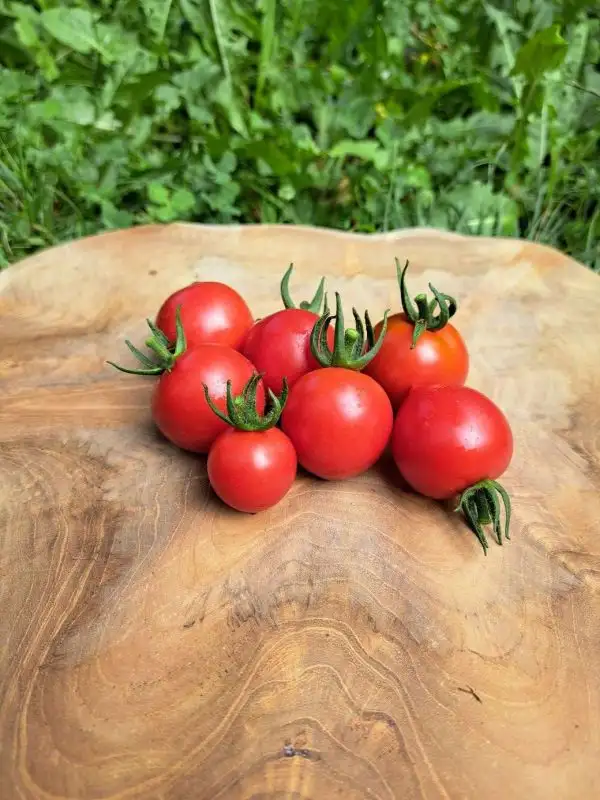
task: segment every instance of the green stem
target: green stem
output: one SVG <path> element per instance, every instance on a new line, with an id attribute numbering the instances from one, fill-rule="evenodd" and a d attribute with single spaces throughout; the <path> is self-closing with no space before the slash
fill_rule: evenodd
<path id="1" fill-rule="evenodd" d="M 495 480 L 485 479 L 466 489 L 461 495 L 458 506 L 455 510 L 463 513 L 468 524 L 476 535 L 486 555 L 489 546 L 483 526 L 491 525 L 495 538 L 499 545 L 503 545 L 503 534 L 505 539 L 510 540 L 511 500 L 504 487 Z M 501 522 L 501 514 L 504 509 L 504 527 Z"/>
<path id="2" fill-rule="evenodd" d="M 325 285 L 325 279 L 323 276 L 311 301 L 301 301 L 298 307 L 303 310 L 307 310 L 319 314 L 321 313 L 321 306 L 325 297 L 325 310 L 327 307 L 327 301 L 324 293 Z M 290 264 L 281 281 L 280 288 L 282 301 L 286 309 L 296 309 L 297 307 L 291 297 L 289 289 L 289 283 L 293 269 L 293 264 Z"/>
<path id="3" fill-rule="evenodd" d="M 147 323 L 152 334 L 145 342 L 146 346 L 155 354 L 156 360 L 151 359 L 135 347 L 128 339 L 125 344 L 142 365 L 142 369 L 125 368 L 111 361 L 106 362 L 123 373 L 150 376 L 158 375 L 172 370 L 177 360 L 185 351 L 187 346 L 186 338 L 181 319 L 181 307 L 178 306 L 175 313 L 176 327 L 176 338 L 175 343 L 171 344 L 163 332 L 159 329 L 148 319 Z"/>
<path id="4" fill-rule="evenodd" d="M 282 392 L 279 397 L 268 389 L 269 408 L 266 414 L 262 414 L 258 411 L 256 403 L 257 391 L 262 375 L 254 374 L 248 381 L 240 395 L 234 396 L 232 392 L 232 380 L 227 381 L 226 396 L 226 403 L 227 413 L 222 412 L 211 399 L 207 385 L 203 384 L 204 392 L 207 404 L 218 417 L 229 425 L 239 430 L 246 431 L 264 431 L 275 426 L 280 417 L 288 397 L 288 386 L 287 381 L 284 377 Z"/>
<path id="5" fill-rule="evenodd" d="M 437 331 L 442 329 L 456 312 L 457 304 L 454 298 L 440 292 L 429 282 L 429 288 L 435 298 L 428 302 L 427 296 L 422 293 L 416 296 L 413 303 L 409 295 L 406 283 L 406 275 L 409 264 L 408 259 L 402 269 L 396 257 L 396 268 L 402 306 L 404 313 L 409 320 L 415 326 L 411 345 L 411 349 L 415 348 L 419 338 L 425 330 Z"/>
<path id="6" fill-rule="evenodd" d="M 388 310 L 385 311 L 381 330 L 378 339 L 374 341 L 373 329 L 367 312 L 365 312 L 365 322 L 363 323 L 357 311 L 353 307 L 353 314 L 356 327 L 346 329 L 340 295 L 336 292 L 336 315 L 331 315 L 327 309 L 315 324 L 311 334 L 311 350 L 315 358 L 322 367 L 332 366 L 341 367 L 358 371 L 364 368 L 378 353 L 382 345 L 387 329 L 387 322 Z M 330 323 L 335 320 L 333 351 L 329 346 L 327 336 Z M 366 342 L 369 348 L 364 353 Z"/>

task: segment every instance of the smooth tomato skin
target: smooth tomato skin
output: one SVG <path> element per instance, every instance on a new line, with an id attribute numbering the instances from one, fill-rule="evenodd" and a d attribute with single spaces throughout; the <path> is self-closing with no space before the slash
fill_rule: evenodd
<path id="1" fill-rule="evenodd" d="M 311 372 L 301 377 L 292 388 L 282 415 L 282 428 L 290 438 L 296 450 L 299 462 L 305 469 L 321 478 L 333 480 L 353 477 L 365 471 L 377 461 L 388 443 L 393 425 L 393 414 L 390 402 L 385 392 L 375 381 L 361 373 L 339 367 L 328 367 Z"/>
<path id="2" fill-rule="evenodd" d="M 402 476 L 416 492 L 435 499 L 448 499 L 483 479 L 496 479 L 502 475 L 510 463 L 513 451 L 513 437 L 508 421 L 500 409 L 487 397 L 478 391 L 465 386 L 445 386 L 441 387 L 420 387 L 412 389 L 398 411 L 392 435 L 392 454 Z"/>
<path id="3" fill-rule="evenodd" d="M 253 322 L 253 317 L 245 301 L 235 290 L 225 284 L 218 282 L 205 281 L 193 283 L 169 296 L 160 308 L 156 320 L 157 327 L 174 343 L 176 337 L 175 316 L 177 307 L 181 306 L 180 312 L 188 348 L 201 344 L 217 344 L 226 345 L 236 350 L 240 349 Z"/>
<path id="4" fill-rule="evenodd" d="M 258 432 L 247 432 L 230 428 L 217 438 L 210 449 L 207 466 L 209 480 L 215 492 L 226 504 L 239 511 L 250 513 L 257 513 L 273 506 L 283 498 L 293 484 L 297 469 L 297 456 L 290 439 L 277 427 Z"/>
<path id="5" fill-rule="evenodd" d="M 390 317 L 384 342 L 379 352 L 363 371 L 380 384 L 385 390 L 390 398 L 394 411 L 398 409 L 411 388 L 415 386 L 444 385 L 464 385 L 469 369 L 469 358 L 467 348 L 460 334 L 452 324 L 448 323 L 439 331 L 424 331 L 420 336 L 414 349 L 411 348 L 414 327 L 403 312 Z M 374 329 L 375 338 L 379 335 L 382 325 L 381 321 Z"/>
<path id="6" fill-rule="evenodd" d="M 285 376 L 291 388 L 302 375 L 321 367 L 311 353 L 310 338 L 313 327 L 319 318 L 318 314 L 302 309 L 284 309 L 257 322 L 249 332 L 243 347 L 242 351 L 262 375 L 266 387 L 271 389 L 276 395 L 282 392 L 282 381 Z M 328 344 L 333 347 L 333 330 L 328 328 Z"/>
<path id="7" fill-rule="evenodd" d="M 212 400 L 219 409 L 225 411 L 226 405 L 226 382 L 231 379 L 233 395 L 239 394 L 255 371 L 254 367 L 243 355 L 228 346 L 209 344 L 198 346 L 185 352 L 177 359 L 171 372 L 165 372 L 158 381 L 152 399 L 152 415 L 156 425 L 166 438 L 183 449 L 206 454 L 217 436 L 227 429 L 228 425 L 215 415 L 206 402 L 203 385 L 207 385 Z M 262 412 L 265 406 L 264 388 L 260 382 L 257 393 L 257 407 Z"/>

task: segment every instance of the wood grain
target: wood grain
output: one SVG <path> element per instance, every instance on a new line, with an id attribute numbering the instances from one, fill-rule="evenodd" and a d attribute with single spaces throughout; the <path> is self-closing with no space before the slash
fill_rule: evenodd
<path id="1" fill-rule="evenodd" d="M 150 798 L 154 800 L 327 800 L 468 798 L 545 800 L 600 797 L 600 360 L 593 320 L 600 318 L 599 278 L 558 252 L 519 241 L 472 239 L 422 229 L 372 237 L 290 227 L 209 227 L 172 224 L 107 234 L 44 252 L 0 273 L 0 604 L 0 796 L 9 800 Z M 303 476 L 280 506 L 254 517 L 228 511 L 208 490 L 204 460 L 169 448 L 153 431 L 147 405 L 153 381 L 116 374 L 103 363 L 107 357 L 125 358 L 124 338 L 140 339 L 164 295 L 195 278 L 216 277 L 242 290 L 259 317 L 278 307 L 277 278 L 291 259 L 295 262 L 294 295 L 308 295 L 323 272 L 349 305 L 368 306 L 374 317 L 399 302 L 392 270 L 394 256 L 413 262 L 412 289 L 419 290 L 429 280 L 462 300 L 457 323 L 471 348 L 471 384 L 493 396 L 515 426 L 516 454 L 505 481 L 514 501 L 513 540 L 484 558 L 476 539 L 444 508 L 402 490 L 388 462 L 347 483 L 327 483 Z"/>

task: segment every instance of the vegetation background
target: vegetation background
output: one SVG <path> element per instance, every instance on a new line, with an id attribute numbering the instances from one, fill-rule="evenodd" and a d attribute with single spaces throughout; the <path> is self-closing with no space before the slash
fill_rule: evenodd
<path id="1" fill-rule="evenodd" d="M 259 0 L 0 0 L 0 267 L 53 243 L 101 230 L 152 221 L 277 222 L 312 224 L 366 232 L 426 224 L 479 234 L 518 235 L 555 245 L 600 271 L 600 5 L 590 2 L 538 0 Z"/>

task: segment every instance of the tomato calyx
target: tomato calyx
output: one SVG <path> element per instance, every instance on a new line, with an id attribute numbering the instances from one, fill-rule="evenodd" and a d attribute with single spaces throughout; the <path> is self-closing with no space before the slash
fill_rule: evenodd
<path id="1" fill-rule="evenodd" d="M 255 373 L 248 381 L 240 394 L 235 397 L 232 393 L 232 380 L 227 380 L 226 397 L 226 403 L 227 413 L 223 413 L 214 403 L 210 397 L 207 385 L 203 384 L 204 392 L 207 404 L 218 417 L 229 425 L 241 431 L 254 432 L 267 430 L 275 426 L 278 422 L 288 397 L 288 388 L 287 379 L 283 379 L 282 393 L 278 396 L 268 388 L 267 392 L 269 403 L 269 410 L 264 414 L 260 414 L 257 410 L 256 402 L 257 388 L 263 375 Z"/>
<path id="2" fill-rule="evenodd" d="M 397 280 L 399 285 L 403 312 L 414 326 L 411 349 L 415 348 L 419 338 L 424 331 L 437 331 L 442 329 L 456 312 L 457 308 L 457 302 L 453 297 L 440 292 L 429 282 L 429 288 L 434 297 L 430 302 L 424 292 L 416 295 L 413 302 L 410 298 L 406 284 L 406 274 L 409 264 L 408 259 L 402 269 L 396 257 Z"/>
<path id="3" fill-rule="evenodd" d="M 489 546 L 484 530 L 485 525 L 491 524 L 496 539 L 499 545 L 503 544 L 503 532 L 501 522 L 501 508 L 504 507 L 504 538 L 510 540 L 509 530 L 511 514 L 511 503 L 509 495 L 503 487 L 495 480 L 485 479 L 466 489 L 461 495 L 458 506 L 455 511 L 462 511 L 468 524 L 476 535 L 486 555 Z"/>
<path id="4" fill-rule="evenodd" d="M 321 314 L 321 305 L 324 299 L 324 307 L 323 312 L 327 311 L 327 297 L 324 292 L 325 284 L 325 279 L 323 276 L 311 301 L 303 301 L 297 306 L 292 300 L 289 289 L 289 281 L 294 267 L 292 262 L 281 280 L 280 289 L 282 301 L 286 309 L 294 309 L 298 308 L 312 312 L 317 314 Z"/>
<path id="5" fill-rule="evenodd" d="M 176 335 L 176 341 L 172 344 L 165 335 L 150 319 L 146 320 L 152 334 L 145 341 L 145 345 L 154 353 L 154 360 L 143 353 L 127 339 L 125 343 L 134 356 L 143 364 L 141 369 L 125 368 L 111 361 L 106 362 L 123 373 L 150 376 L 159 375 L 172 370 L 178 357 L 184 353 L 187 347 L 186 338 L 181 319 L 181 306 L 178 306 L 175 313 Z"/>
<path id="6" fill-rule="evenodd" d="M 364 325 L 355 307 L 352 310 L 356 327 L 346 330 L 340 294 L 336 292 L 336 312 L 333 316 L 327 308 L 312 329 L 310 341 L 312 354 L 321 366 L 325 367 L 334 366 L 360 371 L 376 356 L 382 345 L 387 329 L 387 318 L 389 310 L 385 311 L 379 337 L 375 342 L 373 329 L 367 310 L 364 315 Z M 328 327 L 335 320 L 333 351 L 329 346 L 327 339 Z M 364 353 L 365 343 L 368 343 L 368 350 Z"/>

